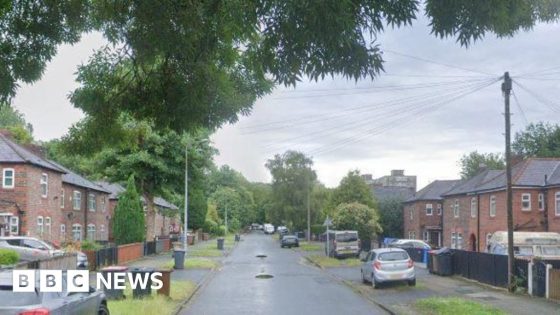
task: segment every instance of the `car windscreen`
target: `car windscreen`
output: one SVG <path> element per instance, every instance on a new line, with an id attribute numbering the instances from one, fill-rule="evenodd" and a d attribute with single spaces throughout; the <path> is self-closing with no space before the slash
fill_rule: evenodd
<path id="1" fill-rule="evenodd" d="M 358 240 L 358 236 L 357 233 L 342 233 L 340 234 L 336 234 L 336 241 L 339 242 L 353 242 Z"/>
<path id="2" fill-rule="evenodd" d="M 284 236 L 283 239 L 288 239 L 293 240 L 297 238 L 294 236 L 290 236 L 286 235 L 288 236 Z"/>
<path id="3" fill-rule="evenodd" d="M 383 253 L 379 254 L 377 259 L 380 261 L 395 261 L 406 260 L 409 258 L 407 253 L 405 252 L 385 252 L 387 253 Z"/>
<path id="4" fill-rule="evenodd" d="M 545 255 L 556 256 L 560 256 L 560 247 L 552 246 L 542 246 L 541 249 L 542 254 Z"/>
<path id="5" fill-rule="evenodd" d="M 13 292 L 13 288 L 12 285 L 0 285 L 0 301 L 2 301 L 0 306 L 0 310 L 3 306 L 8 306 L 13 307 L 30 305 L 39 304 L 41 303 L 41 299 L 39 295 L 35 292 Z"/>

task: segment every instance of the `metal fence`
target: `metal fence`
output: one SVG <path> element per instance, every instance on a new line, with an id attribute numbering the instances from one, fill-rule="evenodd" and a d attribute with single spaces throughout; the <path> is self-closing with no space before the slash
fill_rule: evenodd
<path id="1" fill-rule="evenodd" d="M 117 264 L 118 260 L 118 248 L 116 247 L 108 247 L 106 248 L 100 249 L 96 251 L 96 264 L 97 268 Z"/>
<path id="2" fill-rule="evenodd" d="M 157 249 L 156 241 L 152 241 L 150 242 L 145 242 L 144 247 L 144 255 L 152 255 L 156 253 L 156 247 Z"/>

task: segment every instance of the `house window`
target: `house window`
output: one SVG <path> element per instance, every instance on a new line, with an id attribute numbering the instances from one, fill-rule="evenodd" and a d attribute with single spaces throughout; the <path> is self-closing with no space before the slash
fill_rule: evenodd
<path id="1" fill-rule="evenodd" d="M 437 213 L 440 217 L 442 214 L 442 206 L 441 204 L 437 204 Z"/>
<path id="2" fill-rule="evenodd" d="M 462 233 L 457 233 L 457 240 L 456 249 L 462 249 L 463 244 L 463 240 Z"/>
<path id="3" fill-rule="evenodd" d="M 556 192 L 555 197 L 555 214 L 556 216 L 560 216 L 560 192 Z"/>
<path id="4" fill-rule="evenodd" d="M 104 224 L 101 224 L 100 227 L 100 232 L 105 232 L 105 228 Z"/>
<path id="5" fill-rule="evenodd" d="M 73 224 L 72 227 L 72 232 L 73 240 L 76 241 L 81 241 L 82 237 L 82 228 L 80 224 Z"/>
<path id="6" fill-rule="evenodd" d="M 88 195 L 88 210 L 91 211 L 96 211 L 96 198 L 95 194 L 91 193 L 89 194 Z"/>
<path id="7" fill-rule="evenodd" d="M 544 211 L 544 195 L 543 193 L 539 193 L 538 196 L 538 206 L 540 211 Z"/>
<path id="8" fill-rule="evenodd" d="M 3 188 L 7 188 L 9 189 L 14 188 L 14 169 L 12 168 L 7 168 L 3 169 L 3 179 L 2 184 Z"/>
<path id="9" fill-rule="evenodd" d="M 45 228 L 47 233 L 50 237 L 51 231 L 51 217 L 46 217 L 44 218 Z"/>
<path id="10" fill-rule="evenodd" d="M 65 224 L 61 224 L 60 227 L 60 236 L 62 241 L 64 241 L 66 238 L 66 226 Z"/>
<path id="11" fill-rule="evenodd" d="M 73 201 L 72 199 L 73 205 L 73 209 L 76 210 L 81 210 L 81 192 L 79 191 L 73 191 Z"/>
<path id="12" fill-rule="evenodd" d="M 428 231 L 424 231 L 423 235 L 423 239 L 425 242 L 429 242 L 430 241 L 429 238 L 429 233 Z"/>
<path id="13" fill-rule="evenodd" d="M 106 197 L 104 196 L 102 196 L 101 201 L 101 211 L 104 212 L 106 211 Z"/>
<path id="14" fill-rule="evenodd" d="M 13 217 L 10 217 L 10 234 L 13 235 L 18 235 L 19 233 L 19 217 L 15 216 L 11 216 Z"/>
<path id="15" fill-rule="evenodd" d="M 426 215 L 431 216 L 433 215 L 433 208 L 432 204 L 426 204 Z"/>
<path id="16" fill-rule="evenodd" d="M 495 217 L 496 215 L 496 198 L 493 194 L 491 197 L 490 195 L 490 206 L 489 213 L 490 217 Z"/>
<path id="17" fill-rule="evenodd" d="M 456 241 L 457 241 L 456 237 L 456 233 L 452 232 L 451 235 L 451 248 L 454 249 L 456 248 Z"/>
<path id="18" fill-rule="evenodd" d="M 63 208 L 65 207 L 65 190 L 63 189 L 61 189 L 60 203 L 60 207 Z"/>
<path id="19" fill-rule="evenodd" d="M 459 203 L 458 199 L 455 199 L 453 210 L 454 216 L 456 218 L 460 217 L 459 216 Z"/>
<path id="20" fill-rule="evenodd" d="M 525 211 L 530 211 L 531 209 L 531 196 L 529 193 L 526 193 L 522 194 L 522 210 Z"/>
<path id="21" fill-rule="evenodd" d="M 38 216 L 37 219 L 37 233 L 42 236 L 43 234 L 43 218 L 42 216 Z"/>
<path id="22" fill-rule="evenodd" d="M 476 217 L 477 209 L 477 201 L 475 197 L 471 198 L 471 217 L 474 218 Z"/>
<path id="23" fill-rule="evenodd" d="M 491 237 L 492 237 L 492 234 L 491 233 L 487 233 L 486 238 L 486 249 L 488 253 L 490 250 L 489 246 Z"/>
<path id="24" fill-rule="evenodd" d="M 87 239 L 90 240 L 95 240 L 96 226 L 93 224 L 88 224 L 87 229 Z"/>
<path id="25" fill-rule="evenodd" d="M 40 180 L 41 195 L 46 198 L 48 194 L 48 174 L 42 172 Z"/>
<path id="26" fill-rule="evenodd" d="M 409 208 L 409 218 L 412 222 L 413 218 L 413 207 Z"/>

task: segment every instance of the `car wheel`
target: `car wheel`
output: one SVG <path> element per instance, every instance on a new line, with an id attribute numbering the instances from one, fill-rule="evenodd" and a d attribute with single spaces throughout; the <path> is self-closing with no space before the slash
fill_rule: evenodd
<path id="1" fill-rule="evenodd" d="M 416 279 L 412 279 L 414 280 L 409 280 L 408 283 L 409 286 L 416 286 Z"/>
<path id="2" fill-rule="evenodd" d="M 371 282 L 374 289 L 379 289 L 380 287 L 380 283 L 376 281 L 373 272 L 371 275 Z"/>
<path id="3" fill-rule="evenodd" d="M 101 304 L 99 309 L 98 311 L 98 315 L 110 315 L 110 313 L 106 304 Z"/>

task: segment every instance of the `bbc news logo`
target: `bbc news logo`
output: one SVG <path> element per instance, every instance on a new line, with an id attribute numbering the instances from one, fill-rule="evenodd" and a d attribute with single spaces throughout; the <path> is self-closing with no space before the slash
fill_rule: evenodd
<path id="1" fill-rule="evenodd" d="M 65 272 L 67 281 L 63 281 L 63 270 L 39 270 L 39 279 L 36 279 L 37 274 L 35 270 L 13 270 L 13 292 L 64 292 L 89 292 L 90 288 L 90 278 L 88 270 L 68 270 Z M 157 290 L 163 287 L 162 276 L 162 272 L 142 273 L 112 272 L 107 274 L 97 273 L 96 278 L 96 287 L 98 290 L 103 289 L 125 289 L 128 283 L 132 289 L 147 289 L 149 283 L 151 289 Z M 38 281 L 39 288 L 35 288 Z M 62 288 L 64 282 L 66 287 Z"/>

